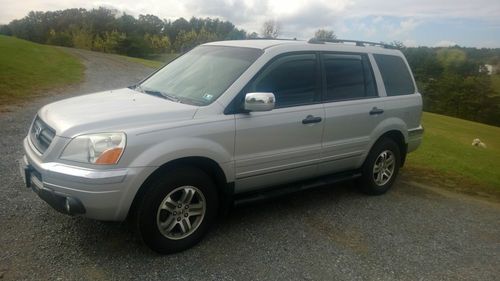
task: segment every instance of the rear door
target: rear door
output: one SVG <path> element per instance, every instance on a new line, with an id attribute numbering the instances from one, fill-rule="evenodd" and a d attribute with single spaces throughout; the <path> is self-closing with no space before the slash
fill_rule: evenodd
<path id="1" fill-rule="evenodd" d="M 422 110 L 422 99 L 418 91 L 413 78 L 411 74 L 409 66 L 402 55 L 392 54 L 372 54 L 383 82 L 384 94 L 381 99 L 384 103 L 383 109 L 385 118 L 389 118 L 392 120 L 401 120 L 401 123 L 409 130 L 420 128 L 420 121 Z"/>
<path id="2" fill-rule="evenodd" d="M 368 54 L 350 53 L 321 53 L 323 76 L 323 96 L 325 112 L 325 128 L 323 136 L 323 146 L 321 160 L 318 171 L 319 174 L 327 174 L 356 168 L 360 166 L 370 147 L 370 136 L 375 128 L 384 118 L 383 111 L 379 110 L 383 105 L 379 98 L 375 81 Z"/>
<path id="3" fill-rule="evenodd" d="M 243 95 L 250 92 L 271 92 L 275 94 L 276 100 L 276 108 L 270 111 L 243 113 L 236 114 L 235 161 L 236 180 L 235 185 L 236 192 L 244 192 L 272 185 L 285 183 L 301 179 L 316 176 L 317 166 L 320 157 L 324 115 L 324 110 L 320 100 L 320 88 L 321 78 L 319 74 L 319 59 L 316 53 L 293 53 L 280 56 L 264 67 L 241 93 Z"/>

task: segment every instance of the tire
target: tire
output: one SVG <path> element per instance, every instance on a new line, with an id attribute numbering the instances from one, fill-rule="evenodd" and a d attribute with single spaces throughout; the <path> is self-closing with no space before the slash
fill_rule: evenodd
<path id="1" fill-rule="evenodd" d="M 380 195 L 386 193 L 392 186 L 398 174 L 401 162 L 400 150 L 395 141 L 389 138 L 382 138 L 375 143 L 365 161 L 362 167 L 362 175 L 358 182 L 358 186 L 361 191 L 369 195 Z"/>
<path id="2" fill-rule="evenodd" d="M 215 185 L 210 177 L 202 170 L 192 167 L 178 167 L 167 172 L 156 178 L 147 186 L 148 190 L 140 202 L 137 212 L 137 225 L 141 238 L 148 247 L 161 254 L 168 254 L 183 251 L 195 245 L 200 242 L 216 218 L 218 206 L 218 199 Z"/>

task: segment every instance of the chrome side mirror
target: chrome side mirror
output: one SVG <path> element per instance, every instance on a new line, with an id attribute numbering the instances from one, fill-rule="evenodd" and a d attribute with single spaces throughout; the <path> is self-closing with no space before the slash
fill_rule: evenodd
<path id="1" fill-rule="evenodd" d="M 273 93 L 255 92 L 257 93 L 247 93 L 245 97 L 244 105 L 244 109 L 248 111 L 269 111 L 275 108 L 275 97 Z"/>

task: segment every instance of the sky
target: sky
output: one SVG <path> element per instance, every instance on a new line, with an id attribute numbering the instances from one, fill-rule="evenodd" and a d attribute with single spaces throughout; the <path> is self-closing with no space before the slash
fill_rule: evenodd
<path id="1" fill-rule="evenodd" d="M 461 46 L 476 47 L 500 48 L 500 0 L 342 0 L 191 0 L 107 0 L 103 1 L 81 0 L 0 0 L 0 25 L 15 19 L 24 17 L 29 11 L 44 11 L 80 7 L 89 9 L 101 6 L 116 9 L 135 16 L 142 14 L 153 14 L 163 19 L 171 19 L 197 17 L 217 17 L 231 22 L 249 32 L 260 32 L 264 21 L 273 20 L 280 24 L 280 37 L 287 38 L 310 39 L 318 28 L 333 30 L 338 38 L 383 42 L 401 41 L 408 46 L 448 46 L 457 44 Z"/>

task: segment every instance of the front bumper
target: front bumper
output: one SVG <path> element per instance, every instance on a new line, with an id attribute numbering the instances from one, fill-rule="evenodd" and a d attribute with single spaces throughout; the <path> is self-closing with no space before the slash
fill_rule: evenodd
<path id="1" fill-rule="evenodd" d="M 137 191 L 153 168 L 140 168 L 112 169 L 101 170 L 78 167 L 55 162 L 43 163 L 31 148 L 29 142 L 25 138 L 24 143 L 25 156 L 19 162 L 21 175 L 28 186 L 36 192 L 38 196 L 59 212 L 71 215 L 82 215 L 93 219 L 111 221 L 120 221 L 125 219 Z"/>
<path id="2" fill-rule="evenodd" d="M 38 196 L 46 202 L 52 207 L 56 210 L 62 213 L 70 215 L 82 215 L 86 213 L 85 208 L 82 203 L 79 199 L 65 194 L 60 193 L 45 187 L 42 180 L 40 175 L 31 165 L 27 164 L 26 157 L 22 157 L 24 158 L 19 161 L 20 167 L 20 172 L 27 187 L 32 189 Z"/>

